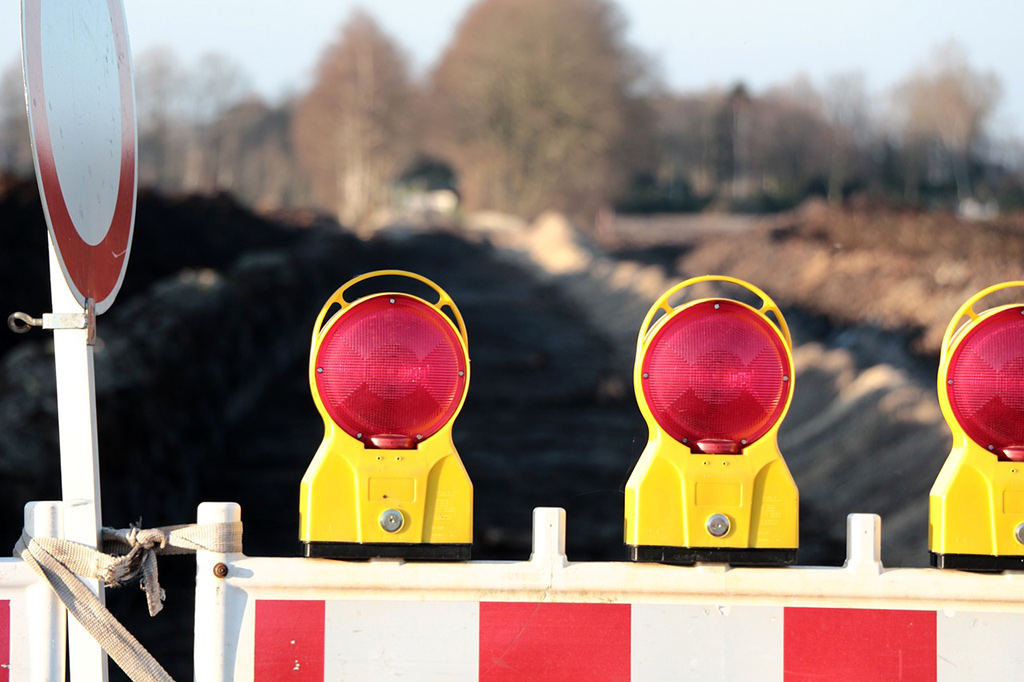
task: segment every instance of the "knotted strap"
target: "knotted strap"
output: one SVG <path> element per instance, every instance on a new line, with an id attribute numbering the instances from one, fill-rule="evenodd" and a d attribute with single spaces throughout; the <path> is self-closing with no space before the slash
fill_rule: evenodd
<path id="1" fill-rule="evenodd" d="M 156 615 L 162 608 L 164 592 L 159 586 L 156 557 L 160 554 L 186 554 L 201 550 L 222 553 L 241 553 L 242 524 L 238 522 L 171 526 L 152 529 L 131 528 L 119 530 L 103 527 L 101 534 L 104 552 L 73 542 L 51 538 L 32 538 L 23 533 L 14 550 L 14 555 L 21 558 L 48 582 L 67 609 L 84 627 L 123 671 L 135 682 L 173 682 L 172 678 L 131 633 L 112 615 L 79 577 L 102 580 L 109 587 L 121 586 L 139 577 L 141 587 L 146 593 L 150 616 Z"/>
<path id="2" fill-rule="evenodd" d="M 194 553 L 199 550 L 221 553 L 241 552 L 241 523 L 221 523 L 214 524 L 169 526 L 151 529 L 141 529 L 135 526 L 118 530 L 104 527 L 101 531 L 102 548 L 107 554 L 100 554 L 96 574 L 91 576 L 103 580 L 108 587 L 121 586 L 139 577 L 141 588 L 145 591 L 150 615 L 154 616 L 161 610 L 165 594 L 159 585 L 156 556 L 160 554 L 181 554 Z"/>

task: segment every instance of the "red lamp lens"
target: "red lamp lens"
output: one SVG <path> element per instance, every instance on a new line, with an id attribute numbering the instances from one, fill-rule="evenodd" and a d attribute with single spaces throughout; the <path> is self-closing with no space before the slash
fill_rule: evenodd
<path id="1" fill-rule="evenodd" d="M 650 342 L 642 364 L 644 397 L 656 421 L 672 438 L 705 452 L 736 452 L 763 436 L 781 417 L 789 398 L 791 369 L 783 340 L 767 320 L 747 307 L 733 301 L 717 300 L 698 303 L 678 312 L 659 329 Z"/>
<path id="2" fill-rule="evenodd" d="M 1003 459 L 1015 459 L 1004 450 L 1016 451 L 1024 444 L 1024 316 L 1022 307 L 1014 307 L 999 312 L 986 318 L 965 334 L 950 358 L 947 374 L 947 394 L 952 412 L 968 436 L 982 447 L 992 450 Z"/>
<path id="3" fill-rule="evenodd" d="M 371 446 L 392 447 L 396 443 L 408 448 L 433 434 L 452 418 L 460 403 L 466 388 L 466 358 L 458 335 L 440 312 L 418 299 L 398 294 L 371 297 L 352 306 L 329 328 L 318 349 L 316 360 L 316 385 L 321 399 L 329 415 L 342 429 Z"/>

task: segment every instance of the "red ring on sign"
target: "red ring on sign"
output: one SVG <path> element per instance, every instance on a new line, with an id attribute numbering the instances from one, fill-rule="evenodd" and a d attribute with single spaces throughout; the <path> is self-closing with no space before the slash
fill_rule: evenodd
<path id="1" fill-rule="evenodd" d="M 113 301 L 123 279 L 131 244 L 136 204 L 136 140 L 135 109 L 130 50 L 122 5 L 118 0 L 107 0 L 115 44 L 121 101 L 121 151 L 120 172 L 114 213 L 104 239 L 96 245 L 90 245 L 82 239 L 69 212 L 57 173 L 48 119 L 42 65 L 41 0 L 27 0 L 24 4 L 25 50 L 25 68 L 38 177 L 48 224 L 67 282 L 83 308 L 87 297 L 96 300 L 96 313 L 103 313 Z"/>

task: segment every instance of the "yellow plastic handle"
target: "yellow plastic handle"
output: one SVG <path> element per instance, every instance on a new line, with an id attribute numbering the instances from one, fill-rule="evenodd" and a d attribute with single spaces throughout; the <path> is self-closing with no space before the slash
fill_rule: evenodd
<path id="1" fill-rule="evenodd" d="M 966 316 L 972 321 L 976 320 L 982 314 L 975 311 L 974 306 L 980 300 L 998 291 L 1010 288 L 1019 287 L 1024 288 L 1024 281 L 1007 281 L 989 287 L 977 293 L 967 300 L 957 311 L 947 327 L 942 341 L 940 353 L 940 362 L 945 360 L 946 355 L 951 348 L 955 334 L 961 327 L 960 321 Z"/>
<path id="2" fill-rule="evenodd" d="M 767 318 L 780 332 L 789 349 L 792 350 L 792 342 L 789 329 L 778 307 L 767 294 L 755 286 L 743 280 L 727 276 L 706 275 L 688 279 L 672 287 L 659 297 L 648 312 L 639 331 L 637 344 L 638 354 L 641 353 L 645 338 L 659 310 L 668 315 L 674 314 L 677 308 L 669 304 L 669 299 L 685 288 L 704 282 L 727 282 L 743 287 L 760 298 L 762 304 L 758 312 L 762 313 L 771 312 L 775 319 Z"/>
<path id="3" fill-rule="evenodd" d="M 335 304 L 343 311 L 355 303 L 346 299 L 345 294 L 354 286 L 369 279 L 387 276 L 393 276 L 410 278 L 426 285 L 438 294 L 438 300 L 434 303 L 427 302 L 444 315 L 443 309 L 447 307 L 451 312 L 456 322 L 458 331 L 464 341 L 468 346 L 468 338 L 464 322 L 460 312 L 449 295 L 439 286 L 427 278 L 415 273 L 401 270 L 380 270 L 363 274 L 352 279 L 343 285 L 332 294 L 322 308 L 316 320 L 312 334 L 311 353 L 316 347 L 325 317 Z"/>

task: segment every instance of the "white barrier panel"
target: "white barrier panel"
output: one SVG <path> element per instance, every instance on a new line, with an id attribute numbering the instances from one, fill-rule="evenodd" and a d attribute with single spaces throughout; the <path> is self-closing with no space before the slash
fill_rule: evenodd
<path id="1" fill-rule="evenodd" d="M 64 609 L 48 584 L 20 559 L 0 558 L 0 682 L 43 681 L 63 680 L 65 675 L 66 617 Z M 58 537 L 62 522 L 60 502 L 36 502 L 27 504 L 25 510 L 25 527 L 33 537 Z"/>
<path id="2" fill-rule="evenodd" d="M 196 614 L 196 680 L 442 680 L 849 680 L 1018 680 L 1024 661 L 1018 633 L 1024 632 L 1024 574 L 985 575 L 928 569 L 884 569 L 879 561 L 878 517 L 852 515 L 847 564 L 842 568 L 731 568 L 721 565 L 685 567 L 615 562 L 569 563 L 564 554 L 564 511 L 538 508 L 535 512 L 533 557 L 527 562 L 406 563 L 396 560 L 353 562 L 295 558 L 257 558 L 199 553 Z M 237 505 L 202 505 L 199 523 L 238 520 Z"/>

